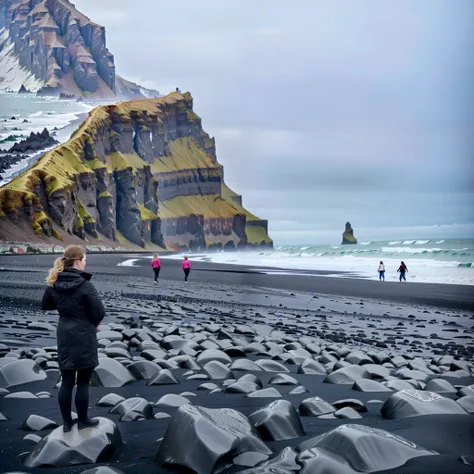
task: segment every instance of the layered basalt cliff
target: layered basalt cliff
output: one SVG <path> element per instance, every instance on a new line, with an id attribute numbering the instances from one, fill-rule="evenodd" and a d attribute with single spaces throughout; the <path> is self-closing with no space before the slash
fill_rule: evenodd
<path id="1" fill-rule="evenodd" d="M 0 27 L 8 28 L 10 40 L 14 43 L 14 50 L 21 66 L 28 69 L 40 80 L 41 86 L 37 93 L 48 95 L 57 95 L 61 94 L 102 98 L 113 97 L 118 93 L 123 97 L 137 97 L 137 88 L 135 84 L 127 82 L 116 76 L 113 56 L 106 47 L 105 28 L 96 24 L 80 12 L 67 0 L 0 0 Z"/>
<path id="2" fill-rule="evenodd" d="M 201 119 L 193 112 L 193 100 L 189 92 L 183 95 L 177 92 L 161 98 L 133 101 L 98 107 L 89 113 L 89 117 L 66 143 L 45 154 L 35 166 L 0 189 L 0 238 L 14 234 L 14 228 L 29 223 L 38 238 L 61 238 L 67 241 L 68 235 L 86 239 L 99 239 L 103 237 L 114 240 L 122 237 L 136 245 L 143 247 L 149 242 L 174 248 L 233 248 L 255 245 L 271 246 L 272 242 L 267 233 L 267 222 L 256 217 L 243 208 L 241 198 L 226 186 L 223 179 L 223 170 L 216 157 L 215 142 L 202 128 Z"/>

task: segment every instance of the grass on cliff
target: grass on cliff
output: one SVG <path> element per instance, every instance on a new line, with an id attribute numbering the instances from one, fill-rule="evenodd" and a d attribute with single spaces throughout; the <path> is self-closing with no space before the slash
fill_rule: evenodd
<path id="1" fill-rule="evenodd" d="M 205 219 L 220 218 L 232 218 L 236 215 L 241 214 L 235 207 L 218 195 L 193 195 L 189 196 L 179 196 L 172 199 L 160 202 L 159 211 L 160 217 L 165 218 L 188 216 L 192 214 L 197 215 L 203 215 Z"/>
<path id="2" fill-rule="evenodd" d="M 268 244 L 272 242 L 271 238 L 268 235 L 263 227 L 251 225 L 246 225 L 245 229 L 249 245 L 250 244 L 259 244 L 263 242 Z"/>
<path id="3" fill-rule="evenodd" d="M 219 168 L 219 166 L 203 148 L 202 149 L 193 137 L 182 137 L 169 142 L 169 155 L 156 158 L 151 166 L 152 173 L 162 173 L 185 170 L 190 170 L 200 168 Z"/>
<path id="4" fill-rule="evenodd" d="M 237 209 L 242 213 L 246 215 L 246 221 L 256 221 L 261 219 L 250 212 L 238 203 L 231 198 L 240 196 L 233 191 L 222 181 L 221 190 L 221 194 L 224 199 L 228 201 L 231 205 Z"/>
<path id="5" fill-rule="evenodd" d="M 159 219 L 158 215 L 157 215 L 148 209 L 143 205 L 139 203 L 137 203 L 137 205 L 141 215 L 141 219 L 144 221 L 149 221 Z"/>

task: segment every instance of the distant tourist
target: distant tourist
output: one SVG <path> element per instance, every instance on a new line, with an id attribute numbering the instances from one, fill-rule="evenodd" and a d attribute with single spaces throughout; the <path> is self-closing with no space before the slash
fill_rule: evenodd
<path id="1" fill-rule="evenodd" d="M 406 274 L 408 271 L 407 267 L 403 261 L 402 260 L 400 266 L 397 271 L 398 272 L 400 272 L 399 281 L 401 284 L 402 278 L 406 284 Z"/>
<path id="2" fill-rule="evenodd" d="M 385 267 L 383 263 L 383 261 L 380 261 L 378 268 L 379 276 L 379 280 L 381 281 L 385 281 Z"/>
<path id="3" fill-rule="evenodd" d="M 181 89 L 180 91 L 179 87 L 176 87 L 176 92 L 181 93 Z"/>
<path id="4" fill-rule="evenodd" d="M 155 285 L 158 284 L 158 280 L 160 272 L 161 265 L 160 260 L 158 256 L 158 253 L 155 253 L 152 260 L 151 265 L 153 269 L 154 273 L 154 283 Z"/>
<path id="5" fill-rule="evenodd" d="M 190 275 L 191 267 L 192 269 L 191 264 L 187 256 L 185 256 L 183 261 L 182 264 L 182 268 L 184 272 L 185 277 L 185 281 L 187 284 L 189 273 Z"/>
<path id="6" fill-rule="evenodd" d="M 99 420 L 88 418 L 89 390 L 89 384 L 94 369 L 98 364 L 97 327 L 105 316 L 105 309 L 95 288 L 90 281 L 92 275 L 83 271 L 86 265 L 86 253 L 83 247 L 75 245 L 71 245 L 66 248 L 62 257 L 57 258 L 47 278 L 48 286 L 43 296 L 42 303 L 42 310 L 58 310 L 59 316 L 57 331 L 58 361 L 62 380 L 58 395 L 58 399 L 63 421 L 63 432 L 71 431 L 73 424 L 71 412 L 73 386 L 77 383 L 75 402 L 78 418 L 78 430 L 99 425 Z"/>

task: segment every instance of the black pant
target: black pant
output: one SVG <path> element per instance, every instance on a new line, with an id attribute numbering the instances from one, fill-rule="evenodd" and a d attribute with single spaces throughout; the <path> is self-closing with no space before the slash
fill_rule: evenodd
<path id="1" fill-rule="evenodd" d="M 191 270 L 189 269 L 184 269 L 185 279 L 186 283 L 188 281 L 188 277 L 190 273 Z"/>
<path id="2" fill-rule="evenodd" d="M 157 281 L 158 281 L 160 271 L 160 267 L 156 268 L 153 268 L 155 277 L 154 280 Z"/>
<path id="3" fill-rule="evenodd" d="M 61 413 L 65 423 L 72 423 L 71 407 L 72 403 L 72 394 L 74 386 L 76 382 L 76 372 L 77 374 L 77 387 L 75 399 L 75 404 L 79 421 L 80 420 L 86 420 L 88 416 L 89 390 L 89 384 L 94 369 L 94 367 L 77 370 L 61 370 L 61 374 L 62 380 L 58 395 L 58 399 Z"/>

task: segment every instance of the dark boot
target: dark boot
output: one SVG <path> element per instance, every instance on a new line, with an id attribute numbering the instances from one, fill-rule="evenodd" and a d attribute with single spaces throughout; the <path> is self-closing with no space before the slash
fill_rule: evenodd
<path id="1" fill-rule="evenodd" d="M 72 429 L 73 423 L 72 419 L 71 421 L 64 421 L 63 424 L 63 432 L 66 433 L 71 431 Z"/>
<path id="2" fill-rule="evenodd" d="M 98 425 L 100 421 L 99 419 L 92 419 L 88 417 L 88 418 L 82 420 L 78 420 L 78 429 L 80 430 L 85 428 L 94 427 Z"/>

